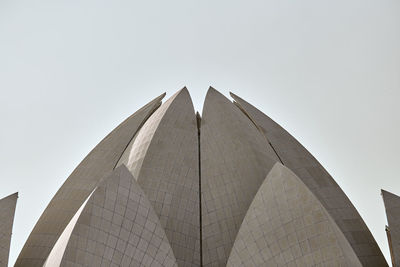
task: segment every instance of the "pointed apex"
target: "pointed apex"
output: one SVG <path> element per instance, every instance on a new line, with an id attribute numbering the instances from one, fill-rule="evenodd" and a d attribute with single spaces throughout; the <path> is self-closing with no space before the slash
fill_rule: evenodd
<path id="1" fill-rule="evenodd" d="M 168 106 L 173 102 L 178 99 L 180 99 L 182 100 L 178 100 L 178 102 L 183 100 L 182 99 L 185 99 L 182 101 L 189 101 L 193 107 L 193 103 L 190 94 L 188 90 L 185 85 L 185 87 L 184 87 L 176 92 L 166 100 L 163 104 L 164 105 Z M 194 106 L 193 108 L 193 113 L 194 111 Z"/>
<path id="2" fill-rule="evenodd" d="M 177 96 L 182 94 L 186 94 L 190 95 L 188 90 L 186 86 L 184 86 L 184 87 L 177 91 L 170 97 L 169 98 L 167 101 L 171 99 L 173 99 L 177 97 Z"/>
<path id="3" fill-rule="evenodd" d="M 161 105 L 162 101 L 162 99 L 166 96 L 166 92 L 164 92 L 164 93 L 156 97 L 149 102 L 138 110 L 133 114 L 132 113 L 131 117 L 136 115 L 137 113 L 144 112 L 145 109 L 151 108 L 152 110 L 156 109 Z M 124 120 L 123 124 L 125 122 Z M 127 119 L 128 120 L 130 117 Z"/>
<path id="4" fill-rule="evenodd" d="M 151 105 L 158 102 L 161 102 L 164 97 L 166 96 L 166 92 L 165 92 L 160 95 L 156 97 L 146 104 L 145 106 Z"/>
<path id="5" fill-rule="evenodd" d="M 381 194 L 384 199 L 388 197 L 395 197 L 400 199 L 400 198 L 399 196 L 395 194 L 390 192 L 383 189 L 381 189 Z"/>
<path id="6" fill-rule="evenodd" d="M 207 92 L 206 96 L 204 100 L 203 107 L 202 116 L 203 118 L 206 111 L 207 111 L 209 107 L 207 106 L 211 105 L 215 105 L 218 106 L 222 103 L 228 104 L 226 105 L 232 104 L 230 100 L 227 98 L 221 93 L 211 86 L 210 86 Z M 216 104 L 218 102 L 220 102 L 220 104 Z M 212 103 L 213 103 L 215 104 L 211 104 Z"/>
<path id="7" fill-rule="evenodd" d="M 186 93 L 190 95 L 188 90 L 186 86 L 185 86 L 177 92 L 182 93 Z"/>
<path id="8" fill-rule="evenodd" d="M 239 96 L 233 93 L 234 92 L 229 92 L 230 96 L 234 99 L 234 101 L 238 102 L 239 104 L 243 104 L 242 103 L 250 105 L 249 103 Z"/>
<path id="9" fill-rule="evenodd" d="M 1 199 L 0 200 L 0 266 L 8 266 L 8 262 L 9 254 L 13 223 L 14 219 L 15 211 L 18 195 L 18 193 L 15 193 Z"/>
<path id="10" fill-rule="evenodd" d="M 388 225 L 386 229 L 389 229 L 388 239 L 393 266 L 400 266 L 400 215 L 399 217 L 400 211 L 400 197 L 390 192 L 386 191 L 382 189 L 381 192 L 385 208 Z"/>
<path id="11" fill-rule="evenodd" d="M 207 93 L 207 94 L 211 92 L 211 93 L 215 93 L 215 92 L 219 93 L 218 90 L 217 90 L 211 86 L 209 86 Z"/>
<path id="12" fill-rule="evenodd" d="M 114 172 L 116 170 L 120 170 L 127 169 L 126 165 L 123 163 L 121 164 L 114 169 Z"/>
<path id="13" fill-rule="evenodd" d="M 10 199 L 13 198 L 18 198 L 18 192 L 16 192 L 14 193 L 9 195 L 1 199 L 0 200 L 0 201 L 3 200 L 10 198 Z"/>
<path id="14" fill-rule="evenodd" d="M 237 95 L 230 91 L 229 93 L 231 97 L 235 99 L 235 98 L 239 98 Z"/>
<path id="15" fill-rule="evenodd" d="M 127 167 L 123 162 L 122 164 L 115 168 L 113 172 L 118 172 L 120 176 L 121 175 L 131 175 L 133 176 Z M 135 180 L 137 179 L 134 176 Z"/>
<path id="16" fill-rule="evenodd" d="M 388 213 L 388 209 L 389 209 L 396 206 L 396 207 L 400 207 L 400 197 L 397 195 L 382 189 L 381 192 L 382 197 L 384 202 L 385 207 Z"/>
<path id="17" fill-rule="evenodd" d="M 210 85 L 206 95 L 206 99 L 212 95 L 216 95 L 223 96 L 225 99 L 225 96 L 217 90 L 211 86 Z"/>

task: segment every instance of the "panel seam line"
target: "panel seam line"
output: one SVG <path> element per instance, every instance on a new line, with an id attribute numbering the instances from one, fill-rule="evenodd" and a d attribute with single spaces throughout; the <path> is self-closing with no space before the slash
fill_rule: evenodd
<path id="1" fill-rule="evenodd" d="M 201 186 L 201 155 L 200 136 L 200 132 L 201 118 L 199 112 L 197 112 L 196 115 L 197 126 L 198 134 L 198 158 L 199 178 L 199 211 L 200 239 L 200 266 L 203 266 L 203 253 L 202 248 L 203 250 L 202 243 L 202 205 Z"/>

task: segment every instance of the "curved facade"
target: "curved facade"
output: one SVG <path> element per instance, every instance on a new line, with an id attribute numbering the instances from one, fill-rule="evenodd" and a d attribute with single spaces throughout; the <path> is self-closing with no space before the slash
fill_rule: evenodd
<path id="1" fill-rule="evenodd" d="M 187 89 L 183 88 L 162 104 L 163 95 L 155 99 L 131 116 L 107 136 L 80 164 L 57 192 L 35 226 L 14 266 L 388 266 L 372 235 L 351 202 L 333 179 L 305 148 L 275 122 L 242 99 L 232 94 L 234 103 L 212 88 L 208 89 L 202 115 L 196 115 Z"/>

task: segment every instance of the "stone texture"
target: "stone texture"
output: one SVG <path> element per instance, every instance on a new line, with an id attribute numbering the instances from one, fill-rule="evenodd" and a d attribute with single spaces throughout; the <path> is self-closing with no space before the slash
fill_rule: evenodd
<path id="1" fill-rule="evenodd" d="M 10 246 L 14 217 L 17 199 L 18 199 L 18 192 L 8 196 L 4 198 L 0 199 L 0 266 L 8 266 L 8 262 Z"/>
<path id="2" fill-rule="evenodd" d="M 382 190 L 382 195 L 385 207 L 389 230 L 391 242 L 391 250 L 393 262 L 393 266 L 400 266 L 400 197 L 394 194 L 384 190 Z"/>
<path id="3" fill-rule="evenodd" d="M 318 200 L 296 175 L 280 163 L 276 163 L 260 187 L 247 212 L 239 231 L 228 261 L 228 266 L 350 266 L 361 266 L 361 264 L 345 238 Z"/>
<path id="4" fill-rule="evenodd" d="M 60 266 L 177 266 L 176 259 L 160 222 L 150 202 L 141 188 L 126 167 L 122 165 L 114 170 L 96 189 L 91 196 L 82 211 L 72 232 Z"/>
<path id="5" fill-rule="evenodd" d="M 195 112 L 188 92 L 185 87 L 170 98 L 148 119 L 123 155 L 119 164 L 124 163 L 137 179 L 138 183 L 146 194 L 157 214 L 165 231 L 173 250 L 179 266 L 200 266 L 200 260 L 199 176 L 198 147 L 198 136 Z"/>
<path id="6" fill-rule="evenodd" d="M 388 266 L 367 227 L 345 194 L 313 156 L 288 133 L 268 117 L 240 98 L 232 94 L 236 102 L 231 102 L 211 87 L 205 99 L 202 117 L 195 114 L 188 91 L 185 87 L 161 105 L 162 94 L 130 117 L 107 136 L 78 166 L 55 195 L 37 223 L 14 266 L 201 266 L 350 266 Z M 397 205 L 390 193 L 383 193 L 390 227 L 397 226 Z M 12 219 L 6 230 L 11 234 Z M 394 233 L 394 243 L 398 240 L 398 233 Z M 6 235 L 6 244 L 9 248 L 9 235 Z M 7 214 L 2 221 L 11 220 Z"/>
<path id="7" fill-rule="evenodd" d="M 202 246 L 203 266 L 222 266 L 226 265 L 233 243 L 246 212 L 259 187 L 274 164 L 278 160 L 275 154 L 263 136 L 249 119 L 234 105 L 226 98 L 214 89 L 210 88 L 206 96 L 202 115 L 200 132 L 201 164 Z"/>
<path id="8" fill-rule="evenodd" d="M 49 254 L 52 248 L 65 228 L 84 201 L 98 184 L 105 174 L 113 170 L 120 157 L 135 133 L 143 123 L 153 112 L 160 104 L 161 99 L 166 95 L 164 94 L 155 99 L 132 115 L 122 123 L 101 141 L 76 168 L 58 191 L 49 204 L 36 224 L 24 246 L 16 262 L 15 266 L 42 266 Z"/>
<path id="9" fill-rule="evenodd" d="M 343 233 L 363 265 L 364 266 L 387 266 L 386 261 L 371 233 L 355 208 L 345 194 L 329 174 L 321 165 L 297 140 L 271 119 L 260 111 L 239 97 L 231 93 L 231 95 L 238 105 L 243 111 L 257 126 L 266 137 L 277 153 L 283 164 L 294 172 L 304 183 L 317 198 L 328 212 Z"/>

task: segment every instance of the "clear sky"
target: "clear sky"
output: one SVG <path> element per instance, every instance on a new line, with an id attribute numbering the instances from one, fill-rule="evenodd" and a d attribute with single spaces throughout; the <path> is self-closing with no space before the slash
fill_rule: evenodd
<path id="1" fill-rule="evenodd" d="M 342 188 L 356 207 L 375 237 L 386 258 L 390 262 L 384 227 L 386 223 L 383 202 L 380 195 L 381 188 L 400 195 L 399 163 L 400 139 L 400 0 L 368 0 L 301 0 L 250 1 L 222 0 L 142 1 L 0 0 L 0 198 L 19 191 L 9 264 L 13 264 L 35 223 L 52 197 L 75 167 L 101 139 L 124 119 L 153 98 L 166 91 L 167 97 L 186 85 L 191 93 L 196 109 L 201 111 L 207 88 L 211 85 L 226 95 L 232 91 L 256 106 L 283 126 L 303 144 L 326 168 Z"/>

